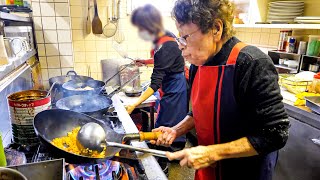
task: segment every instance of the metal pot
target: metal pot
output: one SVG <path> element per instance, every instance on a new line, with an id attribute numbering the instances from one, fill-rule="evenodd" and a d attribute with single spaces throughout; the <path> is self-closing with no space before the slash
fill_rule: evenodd
<path id="1" fill-rule="evenodd" d="M 310 64 L 308 70 L 314 72 L 318 72 L 319 70 L 319 65 L 315 64 L 314 65 Z"/>
<path id="2" fill-rule="evenodd" d="M 8 168 L 6 168 L 0 167 L 0 179 L 3 180 L 27 180 L 27 179 L 23 174 L 18 171 Z"/>
<path id="3" fill-rule="evenodd" d="M 103 81 L 93 80 L 90 79 L 85 81 L 80 81 L 72 80 L 65 83 L 62 86 L 64 94 L 64 97 L 67 97 L 75 95 L 93 95 L 100 94 L 103 90 L 105 88 L 105 84 Z"/>
<path id="4" fill-rule="evenodd" d="M 62 85 L 67 82 L 71 80 L 84 81 L 86 81 L 90 79 L 93 80 L 93 78 L 87 76 L 83 76 L 77 75 L 78 74 L 74 71 L 68 71 L 66 75 L 62 76 L 58 76 L 50 78 L 49 81 L 50 86 L 52 86 L 53 83 L 56 82 L 52 90 L 52 102 L 55 103 L 60 99 L 64 97 L 65 97 L 63 91 Z"/>

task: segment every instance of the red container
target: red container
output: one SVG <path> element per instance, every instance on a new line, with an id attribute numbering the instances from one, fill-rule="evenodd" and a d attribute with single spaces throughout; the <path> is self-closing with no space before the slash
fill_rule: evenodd
<path id="1" fill-rule="evenodd" d="M 18 144 L 27 145 L 33 146 L 38 144 L 39 142 L 34 130 L 33 125 L 33 120 L 35 115 L 40 112 L 51 108 L 51 96 L 46 97 L 48 91 L 32 90 L 23 91 L 14 93 L 8 96 L 8 101 L 10 116 L 12 127 L 13 141 Z"/>

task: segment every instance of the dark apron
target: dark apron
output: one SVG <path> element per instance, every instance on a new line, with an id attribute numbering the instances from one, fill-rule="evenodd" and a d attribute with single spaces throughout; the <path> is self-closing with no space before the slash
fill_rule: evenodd
<path id="1" fill-rule="evenodd" d="M 246 45 L 242 43 L 239 43 L 234 46 L 230 54 L 226 65 L 216 66 L 199 66 L 192 85 L 191 97 L 193 113 L 198 140 L 199 145 L 207 146 L 210 145 L 230 142 L 246 136 L 248 132 L 249 122 L 241 118 L 238 105 L 234 93 L 234 78 L 236 61 L 239 53 Z M 196 171 L 195 180 L 233 180 L 237 179 L 246 180 L 271 180 L 277 157 L 277 152 L 269 154 L 243 158 L 230 159 L 219 161 L 215 167 L 210 167 L 202 169 Z"/>
<path id="2" fill-rule="evenodd" d="M 186 116 L 188 112 L 187 84 L 186 79 L 184 72 L 180 72 L 182 73 L 178 73 L 167 75 L 163 79 L 161 88 L 159 89 L 160 95 L 160 104 L 157 109 L 158 115 L 155 124 L 156 128 L 161 126 L 170 127 L 174 126 L 183 120 Z M 164 43 L 170 41 L 175 41 L 173 37 L 163 36 L 158 42 L 155 46 L 160 47 Z M 174 141 L 176 142 L 185 142 L 185 136 L 181 136 Z M 151 54 L 153 58 L 156 51 L 152 50 Z"/>

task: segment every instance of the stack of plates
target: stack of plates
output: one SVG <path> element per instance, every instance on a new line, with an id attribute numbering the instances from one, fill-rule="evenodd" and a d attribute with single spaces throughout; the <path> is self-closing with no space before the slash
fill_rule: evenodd
<path id="1" fill-rule="evenodd" d="M 320 16 L 302 16 L 300 17 L 296 17 L 294 21 L 298 23 L 309 24 L 320 24 Z"/>
<path id="2" fill-rule="evenodd" d="M 302 15 L 304 11 L 304 2 L 302 1 L 278 1 L 274 2 L 270 2 L 269 5 L 268 17 L 267 21 L 271 23 L 287 23 L 294 22 L 294 19 L 297 17 Z"/>

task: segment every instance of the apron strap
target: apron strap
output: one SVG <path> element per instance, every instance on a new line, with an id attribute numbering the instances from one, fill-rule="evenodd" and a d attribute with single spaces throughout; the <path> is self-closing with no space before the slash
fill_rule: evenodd
<path id="1" fill-rule="evenodd" d="M 232 65 L 236 64 L 237 59 L 240 52 L 243 48 L 247 46 L 248 45 L 242 42 L 238 42 L 233 48 L 232 51 L 231 51 L 227 61 L 226 65 Z"/>
<path id="2" fill-rule="evenodd" d="M 156 42 L 155 48 L 150 51 L 151 56 L 153 59 L 156 49 L 158 49 L 158 47 L 159 47 L 166 42 L 170 41 L 174 41 L 176 40 L 172 37 L 168 36 L 164 36 L 160 38 L 157 43 Z"/>

